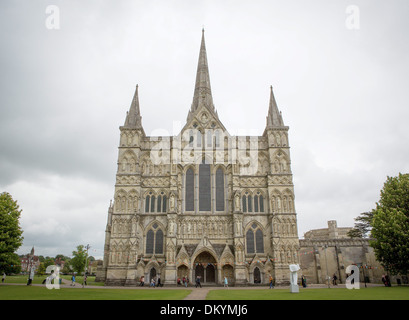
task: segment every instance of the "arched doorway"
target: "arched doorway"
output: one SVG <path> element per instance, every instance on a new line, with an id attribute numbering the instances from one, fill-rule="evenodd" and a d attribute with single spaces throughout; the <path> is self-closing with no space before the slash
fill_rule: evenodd
<path id="1" fill-rule="evenodd" d="M 222 268 L 222 279 L 224 282 L 224 277 L 227 277 L 228 283 L 229 285 L 233 285 L 234 283 L 234 270 L 232 266 L 230 265 L 224 265 Z"/>
<path id="2" fill-rule="evenodd" d="M 149 275 L 149 281 L 150 281 L 156 277 L 157 273 L 155 268 L 151 268 Z"/>
<path id="3" fill-rule="evenodd" d="M 181 279 L 182 280 L 184 276 L 185 278 L 189 277 L 189 271 L 187 266 L 186 265 L 182 265 L 178 267 L 177 271 L 177 275 L 178 279 Z"/>
<path id="4" fill-rule="evenodd" d="M 256 284 L 261 283 L 261 276 L 260 269 L 257 267 L 255 267 L 253 272 L 254 278 L 254 283 Z"/>
<path id="5" fill-rule="evenodd" d="M 217 283 L 216 260 L 209 252 L 206 251 L 199 254 L 196 258 L 194 262 L 194 279 L 191 281 L 195 281 L 196 277 L 199 276 L 202 283 L 210 284 L 211 283 Z"/>

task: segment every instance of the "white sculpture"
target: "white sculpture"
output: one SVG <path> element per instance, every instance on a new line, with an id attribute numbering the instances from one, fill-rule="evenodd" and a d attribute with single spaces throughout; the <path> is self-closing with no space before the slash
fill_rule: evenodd
<path id="1" fill-rule="evenodd" d="M 290 271 L 290 292 L 293 293 L 298 293 L 299 291 L 297 280 L 298 280 L 297 273 L 300 269 L 300 266 L 297 264 L 291 264 L 289 265 Z"/>

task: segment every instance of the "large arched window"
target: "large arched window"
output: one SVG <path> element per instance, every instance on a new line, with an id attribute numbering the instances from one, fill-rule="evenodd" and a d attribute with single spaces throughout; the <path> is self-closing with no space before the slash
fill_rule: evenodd
<path id="1" fill-rule="evenodd" d="M 147 231 L 146 240 L 146 254 L 163 254 L 163 246 L 164 236 L 163 232 L 159 227 L 157 223 L 154 223 L 151 229 Z"/>
<path id="2" fill-rule="evenodd" d="M 184 179 L 185 183 L 184 190 L 184 211 L 189 212 L 222 212 L 226 210 L 226 191 L 225 174 L 224 169 L 220 167 L 215 171 L 212 169 L 212 165 L 208 164 L 203 160 L 201 164 L 195 167 L 197 171 L 195 174 L 195 169 L 191 167 L 187 169 Z"/>
<path id="3" fill-rule="evenodd" d="M 216 172 L 216 182 L 215 180 L 216 187 L 216 211 L 224 211 L 225 196 L 224 193 L 224 172 L 222 168 L 218 168 Z"/>
<path id="4" fill-rule="evenodd" d="M 253 223 L 246 233 L 246 241 L 247 251 L 245 251 L 249 254 L 254 253 L 264 253 L 264 244 L 263 233 L 260 227 L 255 223 Z"/>
<path id="5" fill-rule="evenodd" d="M 194 172 L 192 168 L 189 168 L 186 173 L 185 194 L 185 210 L 188 211 L 194 211 Z"/>
<path id="6" fill-rule="evenodd" d="M 210 165 L 205 163 L 204 159 L 202 163 L 202 164 L 199 165 L 199 211 L 211 211 L 211 180 Z"/>

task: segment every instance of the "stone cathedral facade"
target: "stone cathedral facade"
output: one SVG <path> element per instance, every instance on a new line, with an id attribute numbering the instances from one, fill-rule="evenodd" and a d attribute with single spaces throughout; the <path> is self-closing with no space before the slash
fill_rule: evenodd
<path id="1" fill-rule="evenodd" d="M 152 277 L 159 277 L 164 284 L 175 285 L 178 278 L 188 277 L 192 283 L 198 275 L 203 284 L 221 284 L 225 276 L 229 279 L 229 284 L 242 285 L 253 283 L 267 283 L 271 274 L 277 284 L 289 282 L 289 264 L 299 263 L 299 246 L 288 133 L 289 127 L 285 126 L 271 87 L 264 133 L 260 136 L 232 136 L 223 125 L 213 104 L 204 35 L 203 31 L 192 104 L 188 112 L 186 124 L 177 136 L 150 137 L 145 134 L 142 123 L 137 87 L 124 125 L 120 127 L 120 139 L 114 199 L 109 208 L 104 251 L 104 263 L 97 276 L 108 285 L 137 285 L 142 275 L 148 283 Z"/>

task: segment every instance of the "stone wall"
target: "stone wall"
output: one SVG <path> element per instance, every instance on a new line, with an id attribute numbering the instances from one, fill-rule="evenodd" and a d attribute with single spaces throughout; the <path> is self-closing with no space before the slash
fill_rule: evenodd
<path id="1" fill-rule="evenodd" d="M 358 265 L 360 272 L 360 276 L 361 282 L 364 282 L 364 278 L 371 283 L 382 283 L 382 275 L 386 273 L 384 269 L 376 259 L 374 251 L 370 244 L 371 239 L 357 238 L 350 238 L 345 234 L 352 228 L 338 228 L 336 221 L 328 221 L 328 228 L 312 230 L 304 234 L 305 239 L 300 239 L 300 262 L 301 272 L 307 279 L 307 283 L 326 283 L 328 277 L 332 277 L 335 273 L 340 283 L 345 283 L 346 277 L 346 268 L 350 265 Z M 407 277 L 391 277 L 393 282 L 400 278 L 404 283 Z"/>

